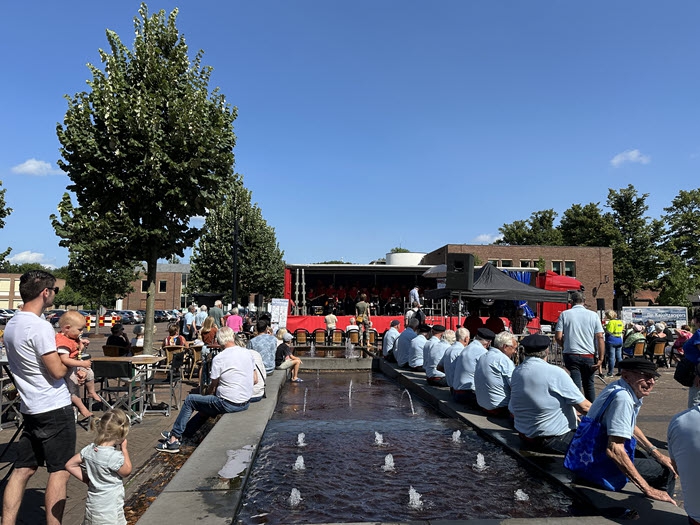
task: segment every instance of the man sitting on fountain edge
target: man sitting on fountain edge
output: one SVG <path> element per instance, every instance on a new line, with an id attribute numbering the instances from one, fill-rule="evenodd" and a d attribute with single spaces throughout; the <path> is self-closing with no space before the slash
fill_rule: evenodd
<path id="1" fill-rule="evenodd" d="M 174 453 L 179 452 L 181 439 L 191 415 L 195 410 L 208 417 L 246 410 L 253 392 L 253 385 L 259 381 L 253 357 L 249 351 L 235 343 L 235 334 L 230 327 L 224 326 L 217 331 L 216 340 L 223 349 L 212 359 L 211 382 L 207 391 L 207 395 L 191 394 L 186 398 L 171 431 L 160 432 L 165 441 L 157 445 L 156 449 L 163 452 Z"/>

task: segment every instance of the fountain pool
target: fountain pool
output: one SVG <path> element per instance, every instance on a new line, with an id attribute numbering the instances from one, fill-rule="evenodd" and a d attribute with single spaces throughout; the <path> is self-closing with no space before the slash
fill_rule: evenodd
<path id="1" fill-rule="evenodd" d="M 322 374 L 319 382 L 309 381 L 304 412 L 304 390 L 285 387 L 264 435 L 235 521 L 242 524 L 275 523 L 385 522 L 439 519 L 448 520 L 519 517 L 524 518 L 567 516 L 574 515 L 572 499 L 557 487 L 527 470 L 498 446 L 485 441 L 466 425 L 438 414 L 419 400 L 414 400 L 413 412 L 408 403 L 400 403 L 403 389 L 384 376 L 365 371 Z M 303 451 L 304 470 L 289 468 Z M 482 471 L 473 468 L 478 453 L 488 467 Z M 301 499 L 290 502 L 290 493 L 295 488 L 302 494 Z M 305 446 L 300 448 L 299 436 L 303 432 Z M 383 435 L 382 444 L 377 443 L 376 433 Z M 456 431 L 460 432 L 457 442 L 453 439 Z M 390 461 L 394 469 L 386 468 Z"/>

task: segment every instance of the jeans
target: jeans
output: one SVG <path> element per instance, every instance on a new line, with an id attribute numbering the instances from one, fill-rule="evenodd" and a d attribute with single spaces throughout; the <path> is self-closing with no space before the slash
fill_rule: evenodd
<path id="1" fill-rule="evenodd" d="M 592 403 L 595 399 L 595 385 L 594 387 L 595 374 L 593 368 L 594 362 L 594 358 L 585 357 L 575 354 L 567 353 L 563 355 L 564 364 L 567 370 L 569 370 L 572 379 L 578 388 L 582 390 L 586 399 Z"/>
<path id="2" fill-rule="evenodd" d="M 215 395 L 208 395 L 190 394 L 186 398 L 175 422 L 172 429 L 172 434 L 179 439 L 181 438 L 188 422 L 194 411 L 197 411 L 207 416 L 212 417 L 221 414 L 242 411 L 248 409 L 249 403 L 247 402 L 242 406 L 237 406 Z"/>
<path id="3" fill-rule="evenodd" d="M 615 363 L 622 360 L 622 345 L 616 346 L 606 342 L 606 353 L 608 361 L 608 375 L 612 375 L 614 372 Z"/>

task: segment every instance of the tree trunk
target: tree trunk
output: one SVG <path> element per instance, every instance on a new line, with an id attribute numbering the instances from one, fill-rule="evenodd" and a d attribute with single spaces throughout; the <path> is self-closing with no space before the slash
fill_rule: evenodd
<path id="1" fill-rule="evenodd" d="M 154 329 L 155 292 L 155 285 L 157 269 L 157 254 L 152 249 L 146 262 L 147 268 L 147 278 L 148 288 L 146 304 L 145 332 L 144 343 L 144 353 L 151 353 L 153 348 Z"/>

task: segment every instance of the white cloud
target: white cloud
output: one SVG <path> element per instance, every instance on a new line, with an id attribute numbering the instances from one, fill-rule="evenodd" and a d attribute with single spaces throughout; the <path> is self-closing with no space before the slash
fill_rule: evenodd
<path id="1" fill-rule="evenodd" d="M 47 162 L 32 158 L 20 164 L 11 168 L 11 172 L 24 175 L 43 176 L 64 173 L 59 169 Z"/>
<path id="2" fill-rule="evenodd" d="M 634 163 L 647 164 L 651 162 L 651 156 L 642 154 L 637 148 L 633 150 L 627 150 L 614 156 L 609 163 L 616 168 L 625 163 Z"/>
<path id="3" fill-rule="evenodd" d="M 42 253 L 33 252 L 29 251 L 25 251 L 8 257 L 8 261 L 13 264 L 38 263 L 48 267 L 55 268 L 55 265 L 50 263 L 45 259 L 45 255 Z"/>
<path id="4" fill-rule="evenodd" d="M 490 244 L 504 237 L 500 234 L 480 234 L 474 238 L 473 242 L 480 244 Z"/>

